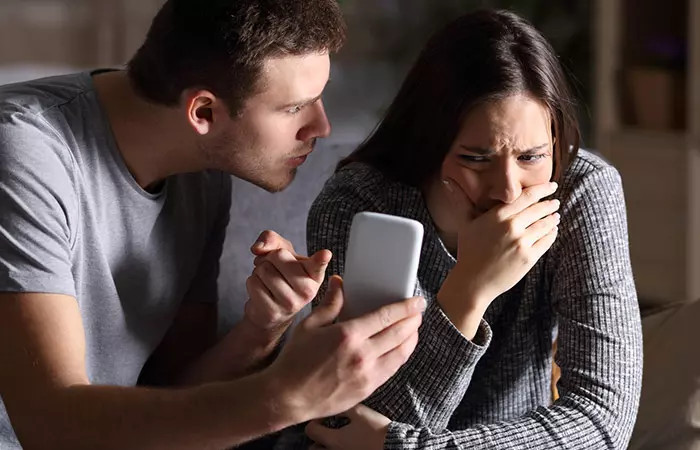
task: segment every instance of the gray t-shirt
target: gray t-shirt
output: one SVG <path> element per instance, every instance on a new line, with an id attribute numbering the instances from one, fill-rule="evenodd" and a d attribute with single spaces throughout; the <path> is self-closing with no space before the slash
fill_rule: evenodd
<path id="1" fill-rule="evenodd" d="M 213 302 L 218 301 L 217 280 L 220 256 L 229 215 L 231 178 L 219 172 L 203 172 L 174 176 L 166 180 L 159 193 L 150 193 L 142 189 L 127 170 L 93 86 L 91 73 L 80 73 L 0 87 L 0 292 L 39 292 L 71 295 L 78 301 L 85 331 L 87 375 L 93 384 L 135 385 L 144 362 L 159 344 L 182 301 Z M 3 406 L 0 401 L 0 449 L 17 446 Z"/>

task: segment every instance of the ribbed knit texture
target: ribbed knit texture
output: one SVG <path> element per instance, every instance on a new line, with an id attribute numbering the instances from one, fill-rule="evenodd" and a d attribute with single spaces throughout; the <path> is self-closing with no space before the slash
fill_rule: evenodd
<path id="1" fill-rule="evenodd" d="M 593 154 L 581 149 L 553 197 L 561 199 L 559 234 L 556 243 L 516 286 L 492 302 L 472 343 L 453 326 L 434 299 L 455 260 L 441 243 L 419 190 L 387 180 L 372 167 L 356 163 L 348 166 L 331 178 L 312 206 L 308 220 L 308 254 L 325 247 L 335 254 L 327 274 L 342 274 L 349 229 L 354 214 L 363 210 L 406 216 L 424 223 L 425 232 L 416 291 L 429 301 L 416 351 L 396 375 L 364 403 L 392 419 L 384 449 L 626 449 L 636 417 L 642 378 L 642 338 L 639 311 L 629 258 L 626 212 L 620 175 L 614 168 Z M 558 385 L 560 400 L 551 403 L 552 337 L 558 335 L 557 363 L 562 369 Z M 277 448 L 295 448 L 299 438 L 291 430 L 279 440 Z"/>

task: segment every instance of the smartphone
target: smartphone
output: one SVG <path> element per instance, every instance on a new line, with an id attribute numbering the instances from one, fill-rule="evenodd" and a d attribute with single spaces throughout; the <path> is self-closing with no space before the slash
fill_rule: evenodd
<path id="1" fill-rule="evenodd" d="M 377 309 L 382 306 L 414 296 L 424 230 L 423 225 L 418 221 L 402 217 L 372 212 L 360 212 L 353 217 L 344 266 L 343 285 L 345 300 L 340 316 L 341 320 L 357 317 Z"/>

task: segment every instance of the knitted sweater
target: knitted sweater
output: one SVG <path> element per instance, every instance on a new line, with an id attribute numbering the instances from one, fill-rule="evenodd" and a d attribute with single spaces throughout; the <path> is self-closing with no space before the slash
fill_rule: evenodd
<path id="1" fill-rule="evenodd" d="M 386 179 L 380 172 L 364 164 L 353 163 L 332 176 L 312 206 L 307 224 L 309 254 L 325 247 L 335 254 L 327 274 L 342 274 L 351 220 L 358 211 L 374 211 L 418 219 L 425 228 L 416 292 L 428 300 L 417 349 L 406 364 L 364 403 L 392 420 L 385 443 L 385 449 L 626 449 L 636 417 L 642 378 L 642 338 L 639 311 L 629 256 L 625 204 L 620 176 L 614 168 L 588 151 L 581 150 L 567 171 L 554 198 L 561 200 L 559 234 L 553 246 L 515 287 L 495 299 L 486 312 L 474 341 L 467 340 L 453 325 L 436 302 L 437 293 L 455 261 L 440 240 L 419 190 Z M 558 386 L 559 400 L 551 402 L 552 337 L 558 335 L 556 361 L 562 370 Z"/>

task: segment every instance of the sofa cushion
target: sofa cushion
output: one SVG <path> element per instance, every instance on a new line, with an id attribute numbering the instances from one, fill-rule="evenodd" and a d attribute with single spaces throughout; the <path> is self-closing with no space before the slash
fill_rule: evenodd
<path id="1" fill-rule="evenodd" d="M 697 346 L 700 339 L 700 300 L 687 304 L 675 305 L 643 318 L 644 350 L 644 364 L 643 385 L 639 412 L 629 449 L 634 450 L 662 449 L 667 450 L 700 450 L 700 354 Z"/>

